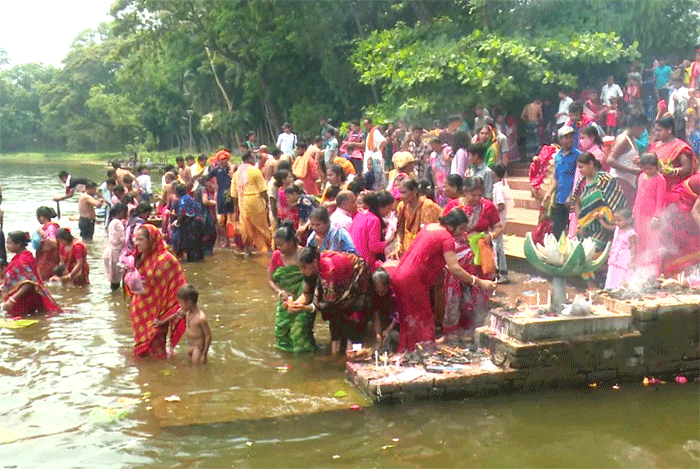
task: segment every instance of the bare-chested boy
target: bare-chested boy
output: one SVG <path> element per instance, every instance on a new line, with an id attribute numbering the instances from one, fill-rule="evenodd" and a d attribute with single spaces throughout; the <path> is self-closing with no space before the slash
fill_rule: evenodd
<path id="1" fill-rule="evenodd" d="M 85 185 L 86 189 L 85 192 L 80 194 L 78 203 L 79 215 L 79 220 L 78 224 L 80 231 L 81 237 L 84 242 L 91 242 L 94 234 L 96 216 L 95 211 L 95 207 L 100 207 L 104 202 L 104 198 L 96 198 L 97 186 L 93 181 L 88 181 Z"/>
<path id="2" fill-rule="evenodd" d="M 162 321 L 158 320 L 155 323 L 156 326 L 161 326 L 174 319 L 184 317 L 186 324 L 185 336 L 187 341 L 187 357 L 191 364 L 202 364 L 206 363 L 208 350 L 211 342 L 211 331 L 204 313 L 197 305 L 199 294 L 196 288 L 192 285 L 187 284 L 181 287 L 177 293 L 177 298 L 180 309 L 176 314 Z"/>

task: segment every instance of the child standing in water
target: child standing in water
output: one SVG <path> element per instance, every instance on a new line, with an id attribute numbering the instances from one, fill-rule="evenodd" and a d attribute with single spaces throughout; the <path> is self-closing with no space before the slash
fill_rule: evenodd
<path id="1" fill-rule="evenodd" d="M 634 227 L 637 234 L 637 251 L 640 266 L 653 269 L 652 274 L 656 274 L 656 252 L 660 244 L 660 239 L 657 226 L 652 227 L 653 220 L 661 215 L 665 202 L 667 190 L 665 178 L 658 170 L 659 164 L 657 155 L 653 153 L 644 153 L 640 159 L 640 167 L 642 171 L 638 178 L 638 187 L 633 209 Z"/>
<path id="2" fill-rule="evenodd" d="M 636 255 L 637 236 L 633 226 L 632 213 L 629 209 L 625 208 L 615 213 L 614 220 L 616 225 L 608 262 L 608 271 L 605 285 L 605 289 L 615 289 L 621 286 L 629 277 L 634 266 L 634 262 Z M 607 228 L 605 220 L 601 219 L 601 225 Z"/>
<path id="3" fill-rule="evenodd" d="M 56 271 L 56 277 L 53 277 L 64 283 L 71 283 L 75 286 L 80 286 L 89 284 L 89 266 L 87 262 L 87 252 L 84 244 L 75 240 L 70 231 L 65 228 L 60 228 L 56 234 L 56 238 L 59 244 L 59 253 L 60 261 Z"/>
<path id="4" fill-rule="evenodd" d="M 80 194 L 79 199 L 79 220 L 78 224 L 83 242 L 91 242 L 94 234 L 96 216 L 95 211 L 95 207 L 101 207 L 104 201 L 102 198 L 97 199 L 95 196 L 96 195 L 97 187 L 95 183 L 91 181 L 86 183 L 86 188 L 85 192 Z"/>
<path id="5" fill-rule="evenodd" d="M 162 320 L 156 320 L 155 325 L 160 326 L 178 317 L 184 317 L 186 322 L 187 356 L 190 363 L 195 364 L 205 364 L 211 340 L 211 331 L 204 312 L 197 305 L 199 294 L 196 288 L 192 285 L 187 284 L 181 287 L 177 293 L 177 298 L 180 310 L 169 318 Z"/>

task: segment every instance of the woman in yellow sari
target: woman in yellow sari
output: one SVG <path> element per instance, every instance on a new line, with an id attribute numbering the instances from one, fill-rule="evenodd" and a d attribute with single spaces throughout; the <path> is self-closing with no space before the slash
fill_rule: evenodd
<path id="1" fill-rule="evenodd" d="M 268 223 L 267 188 L 262 172 L 253 165 L 254 159 L 252 152 L 246 152 L 242 157 L 242 163 L 234 174 L 231 186 L 231 196 L 238 211 L 239 227 L 244 249 L 244 254 L 248 255 L 252 246 L 262 252 L 267 252 L 271 245 L 271 232 Z"/>
<path id="2" fill-rule="evenodd" d="M 418 192 L 418 183 L 413 179 L 409 178 L 402 182 L 399 191 L 401 195 L 401 200 L 397 207 L 397 229 L 396 234 L 398 241 L 396 248 L 390 255 L 391 258 L 396 259 L 400 258 L 409 248 L 420 230 L 426 225 L 432 223 L 436 223 L 442 214 L 442 209 L 436 203 L 424 196 L 420 196 Z"/>

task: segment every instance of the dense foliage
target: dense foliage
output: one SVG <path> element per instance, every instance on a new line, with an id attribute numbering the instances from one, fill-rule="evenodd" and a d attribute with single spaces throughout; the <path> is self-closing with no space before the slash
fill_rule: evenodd
<path id="1" fill-rule="evenodd" d="M 481 103 L 515 109 L 535 94 L 553 94 L 558 87 L 597 86 L 603 74 L 612 71 L 624 78 L 623 67 L 641 56 L 649 63 L 655 55 L 690 56 L 698 34 L 700 0 L 660 2 L 653 0 L 620 0 L 616 2 L 552 0 L 356 0 L 116 0 L 112 8 L 113 21 L 78 35 L 60 68 L 38 64 L 9 65 L 6 54 L 0 49 L 0 152 L 41 149 L 150 151 L 192 147 L 194 151 L 234 145 L 252 128 L 266 141 L 273 140 L 284 121 L 290 121 L 301 136 L 318 133 L 318 117 L 325 114 L 338 123 L 368 113 L 386 121 L 402 117 L 425 121 Z"/>

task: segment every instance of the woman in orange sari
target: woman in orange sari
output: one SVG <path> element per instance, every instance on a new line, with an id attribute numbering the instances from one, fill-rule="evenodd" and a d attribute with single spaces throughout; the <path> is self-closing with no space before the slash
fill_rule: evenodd
<path id="1" fill-rule="evenodd" d="M 39 275 L 34 257 L 26 248 L 30 240 L 29 234 L 21 231 L 8 232 L 6 245 L 8 253 L 15 254 L 4 272 L 2 290 L 5 311 L 11 316 L 27 315 L 40 312 L 47 313 L 53 313 L 60 312 L 60 308 L 46 289 Z"/>
<path id="2" fill-rule="evenodd" d="M 142 278 L 143 288 L 139 293 L 134 293 L 130 310 L 134 337 L 134 353 L 138 356 L 164 359 L 168 357 L 167 338 L 169 334 L 171 341 L 171 347 L 174 348 L 184 333 L 186 325 L 184 319 L 166 321 L 179 311 L 177 292 L 180 287 L 186 284 L 185 275 L 179 262 L 166 248 L 161 231 L 151 224 L 145 224 L 136 230 L 134 239 L 136 267 Z"/>
<path id="3" fill-rule="evenodd" d="M 296 159 L 292 165 L 292 171 L 295 177 L 303 181 L 305 194 L 306 193 L 313 196 L 321 195 L 317 184 L 319 176 L 318 166 L 315 159 L 315 154 L 308 150 L 306 144 L 302 142 L 297 142 L 297 155 Z"/>
<path id="4" fill-rule="evenodd" d="M 667 191 L 670 192 L 676 185 L 689 177 L 697 171 L 698 164 L 697 159 L 689 145 L 684 141 L 674 136 L 674 122 L 672 116 L 666 116 L 657 120 L 655 124 L 655 132 L 657 140 L 650 145 L 647 151 L 657 155 L 661 168 L 667 183 Z"/>
<path id="5" fill-rule="evenodd" d="M 442 208 L 431 200 L 424 196 L 420 196 L 418 192 L 418 183 L 413 179 L 408 178 L 402 182 L 399 191 L 401 195 L 401 200 L 397 207 L 397 230 L 398 242 L 395 250 L 391 253 L 390 257 L 397 260 L 402 254 L 406 252 L 420 231 L 425 225 L 438 222 L 442 214 Z"/>

